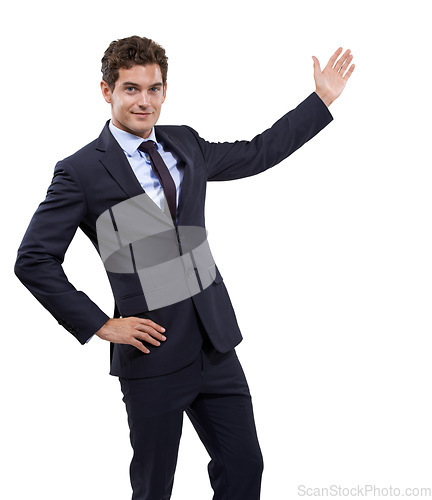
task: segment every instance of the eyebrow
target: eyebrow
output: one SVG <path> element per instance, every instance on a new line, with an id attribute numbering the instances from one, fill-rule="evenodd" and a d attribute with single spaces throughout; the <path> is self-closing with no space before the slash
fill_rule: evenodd
<path id="1" fill-rule="evenodd" d="M 123 85 L 123 87 L 127 87 L 132 86 L 140 88 L 142 86 L 137 83 L 131 82 L 125 82 L 121 85 Z M 163 86 L 162 82 L 156 82 L 158 83 L 151 84 L 149 87 L 149 88 L 154 87 L 161 87 Z"/>

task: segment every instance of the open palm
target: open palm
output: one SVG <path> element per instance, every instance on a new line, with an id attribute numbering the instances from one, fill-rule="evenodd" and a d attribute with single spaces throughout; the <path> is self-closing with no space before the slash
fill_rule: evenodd
<path id="1" fill-rule="evenodd" d="M 331 57 L 323 70 L 322 71 L 318 59 L 314 56 L 312 56 L 314 63 L 314 76 L 316 87 L 316 92 L 323 101 L 328 106 L 341 94 L 346 85 L 347 81 L 353 72 L 355 67 L 354 63 L 350 65 L 354 55 L 351 54 L 349 49 L 345 51 L 343 55 L 338 59 L 343 49 L 340 47 Z"/>

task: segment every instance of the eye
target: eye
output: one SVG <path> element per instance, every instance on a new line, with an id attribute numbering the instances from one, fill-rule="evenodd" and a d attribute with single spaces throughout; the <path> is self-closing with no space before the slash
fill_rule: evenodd
<path id="1" fill-rule="evenodd" d="M 126 91 L 131 93 L 137 90 L 135 87 L 126 87 L 125 89 Z"/>
<path id="2" fill-rule="evenodd" d="M 160 87 L 152 87 L 150 90 L 153 92 L 158 92 L 160 89 Z"/>

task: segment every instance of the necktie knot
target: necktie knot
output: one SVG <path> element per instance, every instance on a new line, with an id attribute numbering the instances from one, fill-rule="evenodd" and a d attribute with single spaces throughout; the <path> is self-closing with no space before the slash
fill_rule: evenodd
<path id="1" fill-rule="evenodd" d="M 147 140 L 147 141 L 142 142 L 138 148 L 141 151 L 146 153 L 150 153 L 150 151 L 152 151 L 156 150 L 156 146 L 155 142 L 151 140 Z"/>

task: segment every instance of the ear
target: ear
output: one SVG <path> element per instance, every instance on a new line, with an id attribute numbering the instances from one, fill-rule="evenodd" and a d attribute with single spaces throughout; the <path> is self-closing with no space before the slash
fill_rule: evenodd
<path id="1" fill-rule="evenodd" d="M 100 84 L 101 88 L 102 94 L 104 98 L 107 103 L 111 103 L 111 99 L 112 93 L 108 85 L 103 79 Z"/>
<path id="2" fill-rule="evenodd" d="M 163 88 L 163 98 L 162 102 L 165 102 L 167 89 L 167 82 L 166 82 Z"/>

